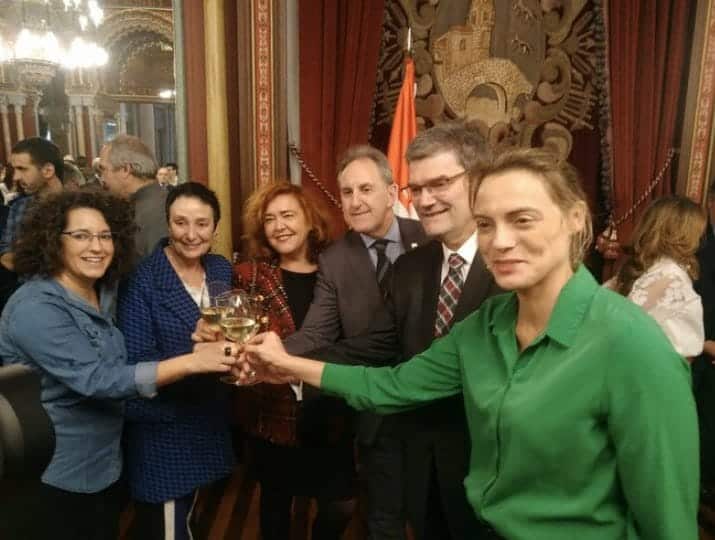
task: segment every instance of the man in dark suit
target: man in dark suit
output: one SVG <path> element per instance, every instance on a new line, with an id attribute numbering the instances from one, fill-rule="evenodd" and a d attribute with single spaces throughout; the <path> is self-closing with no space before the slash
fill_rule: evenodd
<path id="1" fill-rule="evenodd" d="M 427 233 L 432 241 L 400 257 L 396 262 L 389 277 L 385 310 L 376 316 L 367 333 L 316 353 L 317 357 L 331 361 L 350 362 L 366 359 L 371 351 L 379 351 L 386 358 L 398 356 L 406 360 L 428 348 L 433 340 L 447 332 L 452 325 L 477 309 L 486 298 L 500 291 L 477 251 L 476 226 L 470 209 L 468 171 L 487 158 L 486 144 L 478 133 L 461 123 L 445 123 L 420 133 L 409 146 L 406 157 L 409 169 L 409 191 L 415 208 Z M 462 482 L 467 473 L 470 448 L 462 396 L 441 400 L 411 412 L 388 417 L 391 429 L 402 436 L 404 443 L 404 491 L 408 518 L 417 539 L 479 539 L 484 533 L 468 505 Z M 457 301 L 445 318 L 440 297 L 451 270 L 461 285 Z M 450 270 L 450 260 L 456 261 L 457 268 Z"/>
<path id="2" fill-rule="evenodd" d="M 709 188 L 707 202 L 708 222 L 698 255 L 700 275 L 694 287 L 702 299 L 704 314 L 705 340 L 703 353 L 692 363 L 693 384 L 699 415 L 701 455 L 701 483 L 703 490 L 702 502 L 715 507 L 715 466 L 711 457 L 715 448 L 715 179 Z"/>
<path id="3" fill-rule="evenodd" d="M 389 163 L 382 152 L 368 146 L 358 146 L 348 150 L 338 164 L 337 175 L 344 218 L 350 230 L 320 255 L 318 276 L 313 301 L 300 330 L 285 339 L 285 346 L 292 354 L 301 354 L 330 345 L 341 339 L 359 335 L 366 331 L 374 314 L 383 308 L 383 295 L 377 278 L 385 275 L 390 265 L 403 253 L 426 241 L 420 222 L 395 217 L 392 210 L 397 194 Z M 402 471 L 400 441 L 391 433 L 380 428 L 380 417 L 371 413 L 362 413 L 358 420 L 358 440 L 361 448 L 360 457 L 367 490 L 368 507 L 367 518 L 369 539 L 396 539 L 404 537 L 404 515 L 402 507 L 401 478 Z"/>

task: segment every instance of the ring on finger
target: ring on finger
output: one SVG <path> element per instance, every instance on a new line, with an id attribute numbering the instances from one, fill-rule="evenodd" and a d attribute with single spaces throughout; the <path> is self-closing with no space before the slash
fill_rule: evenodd
<path id="1" fill-rule="evenodd" d="M 232 350 L 231 346 L 225 346 L 224 349 L 224 354 L 227 358 L 228 357 L 232 355 Z"/>

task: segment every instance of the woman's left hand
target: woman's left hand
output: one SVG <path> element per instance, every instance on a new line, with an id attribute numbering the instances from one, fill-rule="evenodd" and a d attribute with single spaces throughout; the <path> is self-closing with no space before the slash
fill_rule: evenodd
<path id="1" fill-rule="evenodd" d="M 222 373 L 230 371 L 238 362 L 237 357 L 239 350 L 238 346 L 234 343 L 226 341 L 220 341 L 222 342 L 198 343 L 194 346 L 194 353 L 189 356 L 188 369 L 191 374 L 206 373 Z"/>

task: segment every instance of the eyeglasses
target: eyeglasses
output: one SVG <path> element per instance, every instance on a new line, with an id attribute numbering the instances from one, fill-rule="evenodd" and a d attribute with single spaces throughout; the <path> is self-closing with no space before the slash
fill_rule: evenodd
<path id="1" fill-rule="evenodd" d="M 95 233 L 91 233 L 85 230 L 77 230 L 73 231 L 64 231 L 60 234 L 68 236 L 74 240 L 81 243 L 89 243 L 96 237 L 101 243 L 112 243 L 116 237 L 116 233 L 108 231 L 106 231 Z"/>
<path id="2" fill-rule="evenodd" d="M 450 177 L 443 176 L 432 179 L 419 186 L 411 186 L 409 185 L 401 188 L 399 192 L 407 194 L 412 199 L 418 199 L 426 192 L 438 195 L 445 192 L 453 182 L 462 176 L 468 171 L 463 170 Z"/>

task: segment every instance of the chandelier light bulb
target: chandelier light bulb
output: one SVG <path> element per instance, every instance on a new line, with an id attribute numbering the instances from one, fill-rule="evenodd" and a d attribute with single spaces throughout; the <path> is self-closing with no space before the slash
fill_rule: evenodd
<path id="1" fill-rule="evenodd" d="M 62 66 L 70 69 L 98 67 L 106 64 L 108 60 L 108 55 L 104 49 L 93 43 L 89 43 L 78 37 L 73 40 L 62 62 Z"/>
<path id="2" fill-rule="evenodd" d="M 94 24 L 95 28 L 99 26 L 103 20 L 104 16 L 104 12 L 99 6 L 96 0 L 89 0 L 87 6 L 89 16 Z"/>

